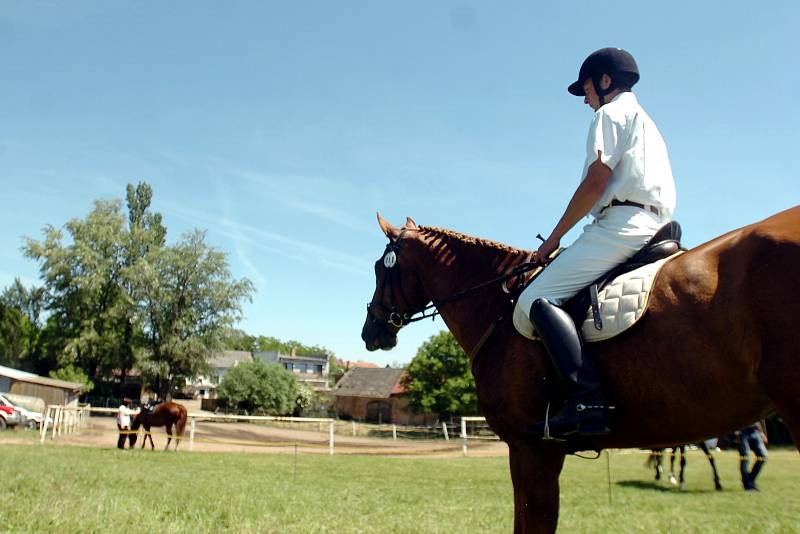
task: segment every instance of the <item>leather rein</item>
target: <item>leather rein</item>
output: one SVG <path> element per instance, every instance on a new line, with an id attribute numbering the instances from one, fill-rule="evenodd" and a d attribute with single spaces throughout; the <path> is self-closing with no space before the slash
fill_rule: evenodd
<path id="1" fill-rule="evenodd" d="M 395 304 L 394 288 L 396 284 L 404 302 L 410 302 L 403 290 L 399 275 L 400 268 L 397 262 L 397 255 L 400 249 L 400 241 L 407 229 L 402 229 L 400 235 L 394 242 L 390 242 L 386 247 L 382 258 L 386 273 L 383 277 L 378 295 L 383 296 L 386 292 L 387 283 L 389 296 L 388 306 L 378 302 L 371 302 L 367 304 L 368 315 L 375 322 L 394 327 L 398 331 L 408 324 L 429 318 L 433 319 L 440 314 L 437 308 L 443 304 L 454 302 L 472 293 L 492 285 L 505 282 L 510 279 L 540 267 L 539 262 L 525 262 L 515 267 L 508 272 L 463 290 L 458 291 L 443 299 L 436 301 L 431 300 L 424 306 L 415 310 L 410 307 L 408 312 L 400 313 Z M 473 364 L 480 350 L 504 316 L 502 311 L 485 332 L 470 354 Z M 504 287 L 504 292 L 511 293 L 508 289 Z M 398 278 L 397 283 L 393 283 L 394 278 Z M 509 302 L 514 302 L 512 297 Z"/>

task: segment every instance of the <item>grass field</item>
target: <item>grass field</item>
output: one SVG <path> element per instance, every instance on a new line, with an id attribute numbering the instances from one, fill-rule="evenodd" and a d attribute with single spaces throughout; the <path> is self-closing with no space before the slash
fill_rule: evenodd
<path id="1" fill-rule="evenodd" d="M 0 531 L 41 533 L 170 532 L 368 533 L 389 532 L 511 532 L 513 520 L 512 491 L 506 458 L 466 458 L 442 459 L 307 455 L 277 455 L 149 452 L 33 444 L 3 444 L 0 437 Z M 562 476 L 560 532 L 599 533 L 791 533 L 800 532 L 800 456 L 794 450 L 773 450 L 761 477 L 761 493 L 742 492 L 738 474 L 738 459 L 732 451 L 717 454 L 725 492 L 714 492 L 708 464 L 699 451 L 690 452 L 686 491 L 655 483 L 641 453 L 611 451 L 611 504 L 609 500 L 606 455 L 595 461 L 569 457 Z"/>

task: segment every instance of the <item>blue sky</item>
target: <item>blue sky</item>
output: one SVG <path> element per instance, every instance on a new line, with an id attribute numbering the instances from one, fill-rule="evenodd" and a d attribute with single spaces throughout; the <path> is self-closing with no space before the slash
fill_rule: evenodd
<path id="1" fill-rule="evenodd" d="M 586 54 L 605 46 L 623 46 L 636 56 L 643 77 L 635 92 L 666 138 L 678 189 L 677 216 L 689 247 L 798 204 L 798 70 L 795 21 L 800 20 L 799 2 L 525 2 L 427 1 L 190 2 L 28 1 L 0 3 L 0 184 L 0 286 L 5 287 L 18 275 L 29 285 L 38 281 L 38 266 L 21 255 L 22 236 L 41 237 L 41 227 L 87 215 L 95 198 L 123 198 L 125 184 L 145 180 L 155 188 L 154 209 L 164 215 L 171 243 L 190 228 L 208 229 L 207 243 L 227 253 L 234 276 L 250 278 L 258 289 L 240 327 L 248 332 L 326 346 L 343 359 L 367 359 L 380 364 L 410 361 L 423 341 L 444 327 L 442 321 L 417 323 L 402 331 L 399 344 L 392 352 L 367 353 L 359 336 L 374 283 L 372 266 L 386 242 L 374 219 L 377 211 L 398 225 L 409 215 L 420 224 L 445 227 L 527 248 L 536 247 L 535 234 L 550 232 L 578 182 L 591 110 L 566 92 Z"/>

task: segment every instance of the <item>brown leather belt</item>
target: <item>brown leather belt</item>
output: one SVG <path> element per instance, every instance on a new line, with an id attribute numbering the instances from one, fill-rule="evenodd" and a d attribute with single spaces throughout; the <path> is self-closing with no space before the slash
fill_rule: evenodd
<path id="1" fill-rule="evenodd" d="M 609 205 L 602 209 L 604 210 L 608 207 L 615 206 L 630 206 L 651 211 L 653 213 L 658 216 L 660 216 L 660 208 L 650 205 L 646 205 L 636 202 L 628 200 L 622 201 L 616 199 L 612 199 Z"/>

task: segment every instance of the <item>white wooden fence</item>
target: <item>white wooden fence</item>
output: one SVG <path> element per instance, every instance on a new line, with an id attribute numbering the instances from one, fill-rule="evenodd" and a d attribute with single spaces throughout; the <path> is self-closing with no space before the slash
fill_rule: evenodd
<path id="1" fill-rule="evenodd" d="M 86 406 L 72 406 L 50 405 L 47 409 L 44 420 L 40 428 L 40 442 L 44 444 L 49 431 L 51 440 L 60 436 L 74 433 L 86 428 L 91 414 L 116 415 L 118 409 Z M 316 423 L 321 433 L 327 425 L 327 446 L 330 456 L 335 453 L 335 433 L 337 423 L 341 426 L 344 422 L 329 418 L 311 418 L 291 417 L 222 415 L 203 413 L 188 413 L 189 431 L 188 446 L 190 452 L 194 449 L 196 424 L 197 419 L 205 421 L 238 421 L 261 422 Z M 468 436 L 468 423 L 485 423 L 485 417 L 462 417 L 460 435 L 462 443 L 462 452 L 465 457 L 468 453 L 468 441 L 472 439 L 497 439 L 496 436 L 488 437 Z M 390 427 L 393 441 L 398 439 L 398 425 L 381 425 L 381 427 Z M 441 433 L 446 441 L 450 440 L 447 424 L 442 422 Z M 348 426 L 352 425 L 352 435 L 356 436 L 356 422 L 352 421 Z M 408 428 L 402 426 L 401 430 L 408 432 Z M 426 432 L 434 430 L 426 427 Z"/>

